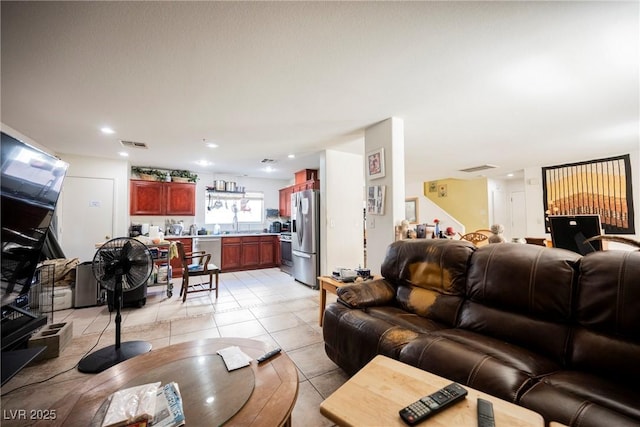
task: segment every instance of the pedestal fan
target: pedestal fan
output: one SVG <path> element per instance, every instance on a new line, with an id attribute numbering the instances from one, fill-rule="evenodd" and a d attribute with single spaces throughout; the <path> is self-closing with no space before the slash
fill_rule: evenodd
<path id="1" fill-rule="evenodd" d="M 151 344 L 144 341 L 132 341 L 121 343 L 121 316 L 122 296 L 124 292 L 133 290 L 142 285 L 148 280 L 153 268 L 153 259 L 148 247 L 136 239 L 126 238 L 116 238 L 105 242 L 97 251 L 92 262 L 92 271 L 97 281 L 106 289 L 113 292 L 117 312 L 115 320 L 116 328 L 116 340 L 115 344 L 96 351 L 86 356 L 79 362 L 78 371 L 86 373 L 98 373 L 127 359 L 151 351 Z"/>

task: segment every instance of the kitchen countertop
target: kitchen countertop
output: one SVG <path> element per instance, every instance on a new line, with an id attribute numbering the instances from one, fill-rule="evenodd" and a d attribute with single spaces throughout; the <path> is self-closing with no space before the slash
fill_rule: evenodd
<path id="1" fill-rule="evenodd" d="M 164 237 L 167 239 L 190 238 L 214 238 L 235 237 L 258 236 L 279 236 L 281 233 L 249 232 L 239 232 L 237 233 L 222 234 L 214 235 L 210 234 L 204 235 L 168 235 Z"/>

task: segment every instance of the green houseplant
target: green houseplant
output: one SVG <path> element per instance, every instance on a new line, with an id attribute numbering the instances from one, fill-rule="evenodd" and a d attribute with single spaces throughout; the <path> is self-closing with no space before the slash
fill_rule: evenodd
<path id="1" fill-rule="evenodd" d="M 162 170 L 152 168 L 144 167 L 133 166 L 131 169 L 133 173 L 137 174 L 140 178 L 144 180 L 157 181 L 165 181 L 167 172 Z"/>
<path id="2" fill-rule="evenodd" d="M 196 182 L 198 178 L 197 174 L 194 174 L 189 171 L 185 170 L 173 170 L 169 172 L 171 177 L 173 181 L 180 182 L 180 181 L 185 182 Z"/>

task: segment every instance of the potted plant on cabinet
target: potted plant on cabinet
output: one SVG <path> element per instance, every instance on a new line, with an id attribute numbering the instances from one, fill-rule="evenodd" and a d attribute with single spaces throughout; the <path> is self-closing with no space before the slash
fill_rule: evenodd
<path id="1" fill-rule="evenodd" d="M 191 182 L 195 183 L 196 182 L 198 178 L 197 174 L 194 174 L 186 170 L 172 170 L 170 173 L 173 182 Z"/>
<path id="2" fill-rule="evenodd" d="M 166 176 L 167 172 L 161 170 L 150 168 L 134 166 L 131 169 L 133 173 L 137 174 L 140 179 L 150 181 L 165 181 Z"/>

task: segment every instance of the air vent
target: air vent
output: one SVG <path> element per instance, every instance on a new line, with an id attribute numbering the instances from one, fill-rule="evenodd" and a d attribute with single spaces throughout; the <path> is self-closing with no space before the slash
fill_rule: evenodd
<path id="1" fill-rule="evenodd" d="M 269 164 L 277 162 L 275 161 L 277 160 L 269 159 L 266 158 L 262 160 L 261 163 L 265 164 Z"/>
<path id="2" fill-rule="evenodd" d="M 463 172 L 467 172 L 469 173 L 481 171 L 489 169 L 497 168 L 499 166 L 494 165 L 486 164 L 485 165 L 475 166 L 477 167 L 472 167 L 464 169 L 460 169 L 459 171 Z"/>
<path id="3" fill-rule="evenodd" d="M 120 141 L 121 145 L 125 147 L 132 148 L 144 149 L 148 149 L 148 147 L 146 143 L 140 142 L 121 140 Z"/>

